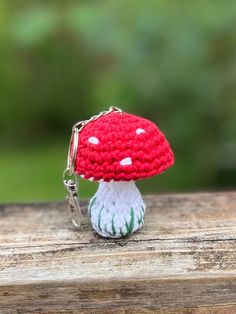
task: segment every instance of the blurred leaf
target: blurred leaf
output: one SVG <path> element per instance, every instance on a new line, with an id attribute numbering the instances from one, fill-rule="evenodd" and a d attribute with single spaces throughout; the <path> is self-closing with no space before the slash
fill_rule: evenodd
<path id="1" fill-rule="evenodd" d="M 35 5 L 15 15 L 13 19 L 11 28 L 10 32 L 13 40 L 18 44 L 24 45 L 24 46 L 37 44 L 41 41 L 46 39 L 54 33 L 58 24 L 57 16 L 55 11 L 53 7 L 47 6 L 37 6 Z"/>

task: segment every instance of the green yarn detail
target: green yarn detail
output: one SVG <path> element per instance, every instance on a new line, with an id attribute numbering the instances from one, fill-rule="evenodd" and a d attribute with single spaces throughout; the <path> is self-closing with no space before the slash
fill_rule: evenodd
<path id="1" fill-rule="evenodd" d="M 104 227 L 105 232 L 112 236 L 113 236 L 113 234 L 107 230 L 107 223 Z"/>
<path id="2" fill-rule="evenodd" d="M 132 232 L 134 228 L 134 212 L 133 208 L 131 208 L 130 215 L 130 221 L 129 225 L 125 219 L 125 223 L 127 231 L 126 235 L 130 235 Z"/>
<path id="3" fill-rule="evenodd" d="M 109 223 L 104 225 L 102 217 L 106 214 L 104 211 L 104 204 L 100 209 L 98 213 L 97 222 L 97 230 L 98 230 L 104 233 L 109 237 L 109 236 L 114 237 L 124 237 L 130 235 L 137 229 L 141 227 L 144 222 L 145 207 L 144 209 L 143 205 L 139 210 L 139 212 L 135 212 L 133 207 L 130 208 L 129 217 L 131 218 L 126 217 L 124 220 L 125 225 L 118 228 L 117 229 L 116 222 L 116 214 L 113 214 L 113 215 Z M 96 199 L 97 198 L 93 198 L 89 207 L 89 213 L 91 213 L 91 210 L 95 203 Z M 108 225 L 109 227 L 110 230 L 108 230 Z"/>
<path id="4" fill-rule="evenodd" d="M 141 212 L 140 215 L 140 217 L 137 216 L 138 220 L 138 224 L 140 227 L 140 223 L 141 224 L 143 220 L 143 216 Z"/>
<path id="5" fill-rule="evenodd" d="M 101 226 L 101 214 L 104 207 L 103 205 L 102 208 L 100 210 L 98 220 L 98 227 L 100 231 L 102 231 Z"/>
<path id="6" fill-rule="evenodd" d="M 94 197 L 91 202 L 88 208 L 88 213 L 91 219 L 91 210 L 95 203 L 96 199 L 96 197 Z"/>
<path id="7" fill-rule="evenodd" d="M 114 225 L 114 221 L 115 213 L 112 218 L 112 231 L 113 235 L 116 235 L 116 230 Z"/>

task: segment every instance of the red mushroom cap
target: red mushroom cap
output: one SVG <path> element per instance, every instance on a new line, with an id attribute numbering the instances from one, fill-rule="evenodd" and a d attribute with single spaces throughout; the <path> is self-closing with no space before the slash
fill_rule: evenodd
<path id="1" fill-rule="evenodd" d="M 169 144 L 164 135 L 154 123 L 141 117 L 123 112 L 114 111 L 102 116 L 95 120 L 90 122 L 84 126 L 79 135 L 79 141 L 74 170 L 79 175 L 85 179 L 93 181 L 126 181 L 142 179 L 161 173 L 174 164 L 174 156 Z"/>

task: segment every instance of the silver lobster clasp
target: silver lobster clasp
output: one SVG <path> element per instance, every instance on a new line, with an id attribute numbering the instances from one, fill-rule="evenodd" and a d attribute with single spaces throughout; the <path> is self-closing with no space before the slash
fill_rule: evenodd
<path id="1" fill-rule="evenodd" d="M 82 216 L 81 209 L 79 204 L 77 187 L 77 183 L 75 175 L 70 175 L 70 169 L 66 169 L 63 175 L 63 179 L 64 185 L 67 191 L 67 198 L 69 205 L 70 212 L 73 225 L 77 228 L 81 227 Z"/>

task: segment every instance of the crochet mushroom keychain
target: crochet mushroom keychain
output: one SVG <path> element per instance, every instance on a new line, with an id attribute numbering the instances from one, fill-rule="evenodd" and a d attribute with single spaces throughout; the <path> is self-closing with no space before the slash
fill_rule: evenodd
<path id="1" fill-rule="evenodd" d="M 87 180 L 99 182 L 98 190 L 91 200 L 88 207 L 88 211 L 92 226 L 98 234 L 104 237 L 113 238 L 117 238 L 129 235 L 143 226 L 146 208 L 141 195 L 135 184 L 135 181 L 153 176 L 161 173 L 174 164 L 174 157 L 169 144 L 164 135 L 154 123 L 148 120 L 138 116 L 126 113 L 115 107 L 111 107 L 109 110 L 93 117 L 89 120 L 79 122 L 73 127 L 71 141 L 68 156 L 68 164 L 65 171 L 64 182 L 69 194 L 68 196 L 71 209 L 73 215 L 72 219 L 75 225 L 79 228 L 81 220 L 81 216 L 76 188 L 76 176 L 79 176 Z M 69 175 L 69 179 L 65 178 Z"/>

